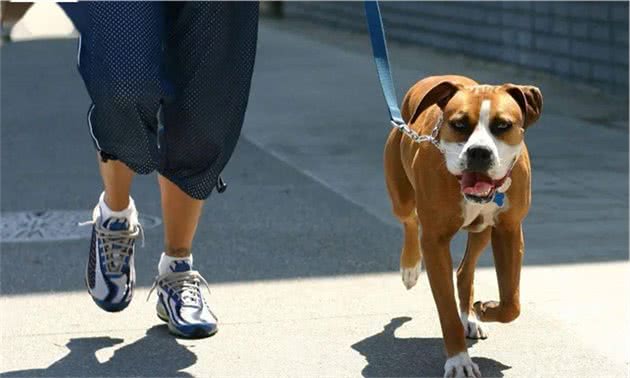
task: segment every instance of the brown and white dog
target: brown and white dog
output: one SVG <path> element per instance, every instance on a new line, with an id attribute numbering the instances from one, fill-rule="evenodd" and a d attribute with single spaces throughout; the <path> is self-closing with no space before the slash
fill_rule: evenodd
<path id="1" fill-rule="evenodd" d="M 433 143 L 417 143 L 396 129 L 392 130 L 385 146 L 384 157 L 386 183 L 395 215 L 403 225 L 404 239 L 400 261 L 403 283 L 409 289 L 415 285 L 420 272 L 420 263 L 423 258 L 440 320 L 446 350 L 445 377 L 480 376 L 479 367 L 469 358 L 465 338 L 487 338 L 482 322 L 510 322 L 520 314 L 519 283 L 524 246 L 521 224 L 530 207 L 530 161 L 524 138 L 525 130 L 539 119 L 542 108 L 542 95 L 537 87 L 506 84 L 498 86 L 480 85 L 466 76 L 430 76 L 418 82 L 408 91 L 403 102 L 402 115 L 408 126 L 419 134 L 430 135 L 435 126 L 439 125 L 438 148 Z M 473 285 L 474 269 L 479 256 L 490 241 L 492 245 L 500 296 L 500 301 L 473 302 Z M 450 243 L 459 230 L 468 231 L 468 241 L 464 257 L 457 271 L 457 286 L 459 298 L 459 311 L 455 300 Z"/>

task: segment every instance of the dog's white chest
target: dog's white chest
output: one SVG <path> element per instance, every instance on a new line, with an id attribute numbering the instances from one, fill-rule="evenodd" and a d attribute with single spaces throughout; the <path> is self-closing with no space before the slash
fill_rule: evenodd
<path id="1" fill-rule="evenodd" d="M 462 228 L 467 228 L 468 231 L 473 232 L 479 232 L 483 230 L 487 227 L 495 224 L 496 217 L 500 210 L 506 209 L 507 203 L 504 206 L 500 207 L 493 201 L 484 204 L 480 204 L 468 201 L 464 199 L 462 202 L 462 214 L 463 220 Z"/>

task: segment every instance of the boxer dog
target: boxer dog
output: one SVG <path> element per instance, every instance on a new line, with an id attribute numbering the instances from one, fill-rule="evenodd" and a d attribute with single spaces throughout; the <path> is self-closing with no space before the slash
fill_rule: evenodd
<path id="1" fill-rule="evenodd" d="M 524 141 L 524 133 L 540 116 L 543 102 L 540 90 L 536 87 L 507 84 L 495 86 L 481 85 L 466 77 L 450 75 L 428 77 L 415 84 L 405 96 L 402 108 L 403 118 L 412 130 L 422 135 L 435 135 L 435 143 L 417 142 L 395 128 L 390 134 L 384 150 L 385 178 L 394 213 L 403 226 L 404 239 L 400 261 L 403 283 L 409 289 L 416 284 L 423 259 L 438 312 L 446 350 L 445 377 L 480 377 L 479 367 L 468 356 L 465 338 L 486 339 L 487 333 L 482 322 L 511 322 L 520 313 L 519 282 L 524 246 L 521 224 L 530 206 L 530 160 Z M 499 301 L 473 302 L 473 281 L 475 265 L 480 255 L 490 241 L 492 246 L 500 296 Z M 459 303 L 458 311 L 454 290 L 450 242 L 459 229 L 469 232 L 466 251 L 456 274 Z"/>

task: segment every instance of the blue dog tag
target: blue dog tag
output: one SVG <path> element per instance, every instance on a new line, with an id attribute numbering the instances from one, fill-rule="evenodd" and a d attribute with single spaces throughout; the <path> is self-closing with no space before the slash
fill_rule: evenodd
<path id="1" fill-rule="evenodd" d="M 503 193 L 496 193 L 494 197 L 493 202 L 499 207 L 503 207 L 505 194 Z"/>

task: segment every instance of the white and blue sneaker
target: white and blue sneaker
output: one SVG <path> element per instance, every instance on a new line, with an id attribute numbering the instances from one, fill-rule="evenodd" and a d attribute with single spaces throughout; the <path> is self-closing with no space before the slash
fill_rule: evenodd
<path id="1" fill-rule="evenodd" d="M 122 212 L 114 212 L 103 210 L 104 204 L 102 195 L 101 200 L 94 210 L 92 222 L 85 222 L 93 225 L 91 244 L 85 279 L 88 291 L 95 303 L 104 310 L 110 312 L 117 312 L 127 308 L 132 298 L 135 285 L 134 253 L 135 241 L 143 232 L 138 221 L 138 214 L 132 199 L 128 209 Z M 103 212 L 113 215 L 104 219 Z"/>
<path id="2" fill-rule="evenodd" d="M 208 288 L 206 280 L 196 271 L 192 270 L 192 260 L 175 260 L 170 263 L 167 272 L 156 277 L 154 284 L 149 292 L 149 296 L 157 287 L 158 299 L 156 308 L 158 317 L 168 323 L 169 331 L 178 336 L 188 338 L 199 338 L 211 336 L 217 332 L 217 317 L 212 313 L 202 295 L 201 284 Z"/>

